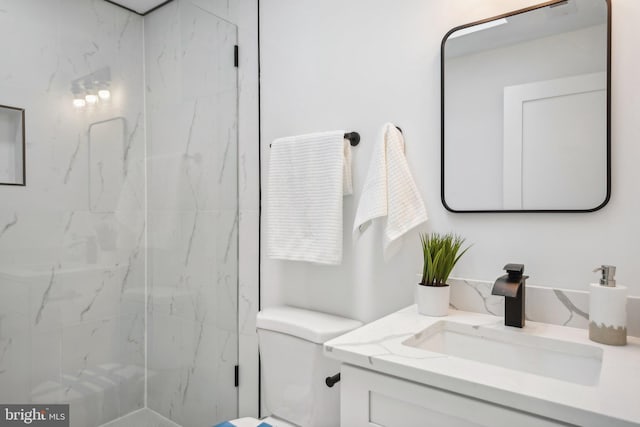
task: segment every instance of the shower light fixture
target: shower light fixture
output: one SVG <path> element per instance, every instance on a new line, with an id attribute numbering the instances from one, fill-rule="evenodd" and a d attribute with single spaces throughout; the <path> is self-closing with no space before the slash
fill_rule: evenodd
<path id="1" fill-rule="evenodd" d="M 90 93 L 85 96 L 85 100 L 88 105 L 95 105 L 97 104 L 99 99 L 98 96 L 92 93 Z"/>
<path id="2" fill-rule="evenodd" d="M 72 86 L 71 90 L 73 94 L 73 106 L 78 109 L 81 108 L 85 107 L 86 103 L 85 99 L 84 98 L 84 91 L 82 87 L 78 84 L 75 81 L 72 85 Z"/>
<path id="3" fill-rule="evenodd" d="M 98 91 L 98 95 L 101 100 L 106 101 L 110 99 L 111 98 L 111 94 L 109 90 L 107 89 L 102 89 Z"/>
<path id="4" fill-rule="evenodd" d="M 106 102 L 112 97 L 109 88 L 111 81 L 110 70 L 107 66 L 88 75 L 75 79 L 71 84 L 71 91 L 73 94 L 73 105 L 77 108 L 82 108 L 88 106 L 92 107 L 97 105 L 102 101 Z"/>

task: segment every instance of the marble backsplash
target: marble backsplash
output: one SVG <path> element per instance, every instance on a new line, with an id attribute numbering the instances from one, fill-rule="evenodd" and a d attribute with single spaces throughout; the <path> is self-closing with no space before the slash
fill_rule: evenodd
<path id="1" fill-rule="evenodd" d="M 572 327 L 588 330 L 589 316 L 589 292 L 554 288 L 531 285 L 527 285 L 526 290 L 525 312 L 526 320 Z M 458 278 L 453 278 L 448 281 L 451 285 L 451 294 L 450 304 L 454 309 L 504 316 L 504 297 L 491 294 L 493 282 Z M 640 337 L 640 297 L 629 297 L 627 305 L 627 323 L 628 335 Z"/>

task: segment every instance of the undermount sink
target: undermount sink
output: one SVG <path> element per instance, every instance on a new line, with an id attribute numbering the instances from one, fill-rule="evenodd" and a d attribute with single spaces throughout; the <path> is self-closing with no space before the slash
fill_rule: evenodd
<path id="1" fill-rule="evenodd" d="M 523 331 L 513 331 L 497 325 L 471 325 L 443 320 L 436 323 L 401 343 L 404 345 L 444 355 L 468 360 L 584 385 L 596 385 L 599 380 L 603 351 L 599 347 L 554 339 L 528 334 Z"/>

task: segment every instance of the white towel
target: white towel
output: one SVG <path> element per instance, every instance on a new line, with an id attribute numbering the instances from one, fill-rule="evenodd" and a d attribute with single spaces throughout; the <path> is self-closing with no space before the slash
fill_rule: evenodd
<path id="1" fill-rule="evenodd" d="M 350 141 L 345 139 L 343 133 L 343 149 L 344 153 L 343 162 L 343 195 L 353 195 L 352 167 L 352 163 L 351 148 Z"/>
<path id="2" fill-rule="evenodd" d="M 272 144 L 270 152 L 269 175 L 266 201 L 267 219 L 267 255 L 272 259 L 294 260 L 336 265 L 341 263 L 343 251 L 343 195 L 352 193 L 351 168 L 351 147 L 344 139 L 344 131 L 341 130 L 276 139 Z"/>
<path id="3" fill-rule="evenodd" d="M 393 255 L 391 248 L 398 249 L 401 242 L 400 237 L 413 228 L 428 220 L 425 206 L 413 179 L 406 159 L 403 134 L 392 124 L 388 123 L 383 126 L 382 136 L 376 144 L 357 210 L 353 230 L 354 238 L 364 231 L 372 220 L 381 217 L 387 217 L 383 241 L 383 252 L 386 260 Z"/>

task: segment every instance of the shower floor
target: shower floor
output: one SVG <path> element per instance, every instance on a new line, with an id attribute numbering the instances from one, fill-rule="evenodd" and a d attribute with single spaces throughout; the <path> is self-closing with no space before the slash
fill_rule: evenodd
<path id="1" fill-rule="evenodd" d="M 125 416 L 105 424 L 99 427 L 182 427 L 152 410 L 146 408 L 131 413 Z"/>

